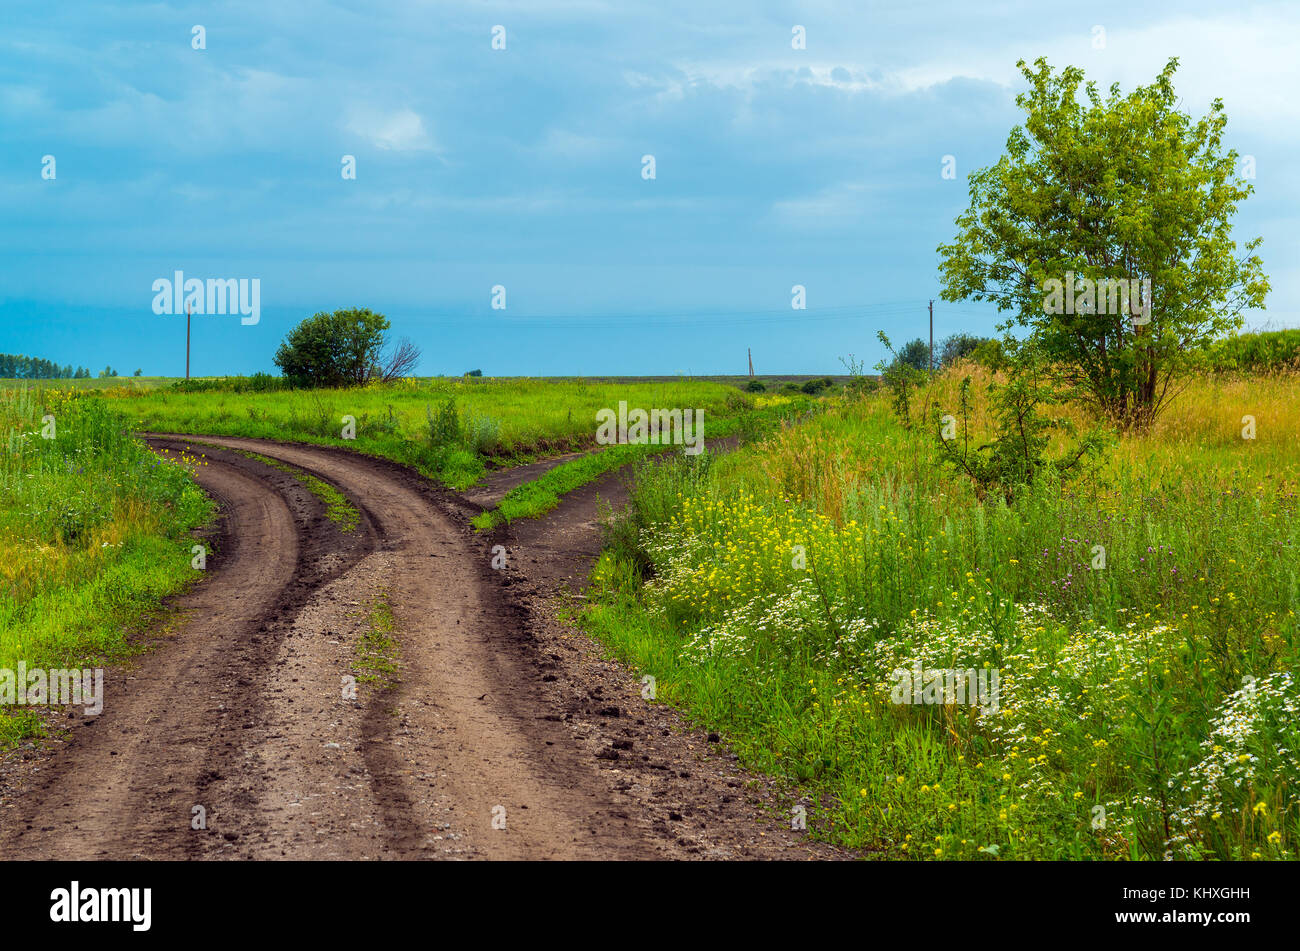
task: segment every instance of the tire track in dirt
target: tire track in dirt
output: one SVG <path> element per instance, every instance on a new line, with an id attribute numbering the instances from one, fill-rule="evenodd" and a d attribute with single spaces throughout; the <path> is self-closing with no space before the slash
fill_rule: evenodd
<path id="1" fill-rule="evenodd" d="M 215 552 L 208 560 L 206 581 L 172 602 L 181 615 L 174 632 L 132 663 L 107 671 L 103 712 L 93 719 L 70 715 L 56 754 L 32 771 L 20 794 L 0 808 L 0 854 L 14 858 L 183 857 L 202 853 L 204 841 L 191 833 L 192 808 L 204 801 L 204 788 L 227 767 L 240 733 L 256 715 L 257 699 L 250 673 L 266 663 L 280 628 L 313 584 L 313 575 L 332 570 L 316 561 L 324 554 L 300 543 L 299 523 L 323 518 L 309 493 L 284 474 L 221 463 L 198 468 L 198 480 L 220 505 Z M 347 557 L 334 554 L 339 570 Z"/>
<path id="2" fill-rule="evenodd" d="M 433 858 L 578 859 L 843 857 L 843 853 L 788 830 L 788 805 L 770 781 L 739 771 L 732 756 L 669 708 L 641 700 L 637 678 L 555 617 L 551 575 L 520 568 L 530 558 L 575 579 L 597 542 L 594 497 L 623 476 L 616 472 L 573 494 L 545 522 L 528 523 L 527 533 L 476 535 L 465 516 L 478 507 L 394 464 L 339 449 L 238 438 L 150 436 L 153 447 L 207 453 L 195 476 L 222 506 L 219 551 L 204 582 L 175 601 L 186 617 L 173 636 L 126 671 L 110 670 L 104 714 L 81 722 L 0 806 L 0 856 L 40 858 Z M 342 691 L 376 599 L 384 599 L 395 616 L 400 654 L 395 683 L 360 687 L 355 700 Z M 289 475 L 228 450 L 254 452 L 296 466 L 335 485 L 361 513 L 361 526 L 349 537 L 325 519 L 323 506 Z M 511 570 L 492 569 L 492 544 L 511 546 Z M 208 830 L 189 829 L 194 804 L 209 809 Z"/>
<path id="3" fill-rule="evenodd" d="M 446 809 L 445 821 L 469 853 L 496 858 L 585 858 L 654 857 L 658 851 L 637 832 L 633 820 L 615 814 L 598 773 L 574 747 L 564 723 L 548 717 L 534 667 L 526 663 L 531 636 L 524 613 L 502 594 L 490 575 L 491 549 L 458 527 L 438 503 L 438 493 L 412 473 L 368 457 L 316 447 L 220 437 L 203 437 L 204 443 L 266 454 L 331 481 L 374 521 L 386 563 L 381 573 L 401 635 L 401 673 L 391 701 L 420 740 L 425 772 L 436 777 L 437 797 Z M 368 557 L 349 574 L 371 570 Z M 504 816 L 504 830 L 492 825 Z"/>

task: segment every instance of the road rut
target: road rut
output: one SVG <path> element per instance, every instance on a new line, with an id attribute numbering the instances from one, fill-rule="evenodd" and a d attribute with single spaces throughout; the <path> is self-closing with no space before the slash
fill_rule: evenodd
<path id="1" fill-rule="evenodd" d="M 641 700 L 636 679 L 545 610 L 551 598 L 519 570 L 494 570 L 492 545 L 503 539 L 468 530 L 465 501 L 392 463 L 336 449 L 240 438 L 157 435 L 148 440 L 157 451 L 204 454 L 194 476 L 222 507 L 216 549 L 202 582 L 174 601 L 180 618 L 156 649 L 107 674 L 105 708 L 99 718 L 68 717 L 69 731 L 0 803 L 0 855 L 11 858 L 395 858 L 588 859 L 840 857 L 840 853 L 789 829 L 771 782 L 745 774 L 720 749 L 670 710 Z M 387 604 L 395 620 L 396 672 L 348 691 L 376 604 Z M 244 454 L 252 452 L 290 464 L 336 486 L 361 513 L 356 529 L 344 533 L 296 478 Z M 527 561 L 519 539 L 505 536 L 513 561 Z M 552 516 L 563 539 L 564 505 Z M 574 507 L 585 531 L 587 513 Z"/>

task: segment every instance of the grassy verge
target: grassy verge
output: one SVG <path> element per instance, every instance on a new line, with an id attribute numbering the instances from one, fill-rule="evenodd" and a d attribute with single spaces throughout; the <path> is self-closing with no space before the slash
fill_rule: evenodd
<path id="1" fill-rule="evenodd" d="M 598 597 L 582 622 L 618 654 L 656 677 L 660 694 L 726 734 L 747 764 L 797 780 L 818 796 L 808 824 L 820 835 L 888 857 L 991 859 L 1291 859 L 1300 851 L 1300 689 L 1297 679 L 1300 515 L 1300 378 L 1197 382 L 1151 433 L 1121 440 L 1105 470 L 1084 485 L 1039 485 L 1010 504 L 978 502 L 968 483 L 936 464 L 932 434 L 899 426 L 882 398 L 842 404 L 729 456 L 645 467 L 636 480 L 630 515 L 615 525 L 593 576 Z M 999 691 L 993 704 L 963 702 L 940 688 L 916 704 L 897 673 L 919 669 L 928 691 L 935 671 L 999 673 Z M 955 381 L 945 379 L 927 395 L 942 404 L 955 398 Z M 1243 414 L 1257 418 L 1257 439 L 1241 438 Z"/>
<path id="2" fill-rule="evenodd" d="M 518 519 L 539 517 L 557 506 L 562 496 L 597 479 L 604 474 L 655 452 L 666 451 L 673 447 L 655 447 L 635 445 L 616 445 L 584 457 L 565 462 L 546 472 L 538 478 L 508 491 L 495 508 L 481 513 L 472 519 L 472 525 L 479 530 L 488 530 L 498 525 Z"/>
<path id="3" fill-rule="evenodd" d="M 0 431 L 4 437 L 0 466 L 0 670 L 14 670 L 20 661 L 30 669 L 93 665 L 127 653 L 129 635 L 156 613 L 162 600 L 194 581 L 190 531 L 211 519 L 212 506 L 184 469 L 191 459 L 168 463 L 157 458 L 139 441 L 124 434 L 125 424 L 101 399 L 54 387 L 18 388 L 0 391 Z M 0 710 L 0 743 L 12 743 L 39 730 L 41 721 L 34 711 L 9 706 Z"/>

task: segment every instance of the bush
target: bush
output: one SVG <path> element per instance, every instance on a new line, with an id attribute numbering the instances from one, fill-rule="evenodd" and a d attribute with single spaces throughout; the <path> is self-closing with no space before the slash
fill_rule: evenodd
<path id="1" fill-rule="evenodd" d="M 218 392 L 242 393 L 249 392 L 270 392 L 290 389 L 290 382 L 285 378 L 262 372 L 258 372 L 249 376 L 236 376 L 207 379 L 180 380 L 173 383 L 172 388 L 178 391 L 187 393 Z"/>
<path id="2" fill-rule="evenodd" d="M 816 395 L 833 385 L 833 380 L 827 376 L 822 378 L 816 378 L 805 381 L 799 389 L 802 392 L 809 395 Z"/>
<path id="3" fill-rule="evenodd" d="M 884 331 L 878 331 L 877 337 L 889 354 L 892 359 L 877 363 L 876 368 L 881 373 L 881 382 L 891 393 L 893 410 L 904 426 L 912 426 L 911 409 L 911 399 L 914 392 L 929 376 L 923 368 L 915 366 L 900 353 L 894 349 L 890 340 Z"/>
<path id="4" fill-rule="evenodd" d="M 471 415 L 465 422 L 462 433 L 465 448 L 476 454 L 484 454 L 492 452 L 499 446 L 499 434 L 500 426 L 499 421 L 491 417 L 485 416 Z"/>
<path id="5" fill-rule="evenodd" d="M 989 338 L 963 333 L 956 333 L 947 337 L 939 344 L 936 356 L 937 365 L 944 368 L 952 366 L 956 361 L 970 356 L 983 344 L 991 342 Z"/>
<path id="6" fill-rule="evenodd" d="M 286 337 L 275 354 L 274 362 L 295 387 L 335 387 L 364 384 L 375 372 L 384 343 L 384 334 L 390 323 L 384 316 L 363 308 L 355 308 L 327 313 L 318 313 L 298 324 Z"/>
<path id="7" fill-rule="evenodd" d="M 998 339 L 988 339 L 979 344 L 970 354 L 971 359 L 995 372 L 1006 369 L 1010 365 L 1005 348 Z"/>
<path id="8" fill-rule="evenodd" d="M 862 375 L 854 377 L 848 384 L 849 391 L 856 395 L 873 394 L 879 390 L 881 386 L 881 381 L 878 377 Z"/>
<path id="9" fill-rule="evenodd" d="M 449 396 L 436 414 L 426 405 L 426 413 L 430 445 L 434 447 L 454 447 L 461 442 L 461 429 L 459 416 L 454 397 Z"/>
<path id="10" fill-rule="evenodd" d="M 904 345 L 895 355 L 895 360 L 912 369 L 924 371 L 930 368 L 931 359 L 930 348 L 926 341 L 916 338 Z"/>
<path id="11" fill-rule="evenodd" d="M 753 393 L 761 393 L 766 392 L 767 387 L 760 381 L 756 379 L 751 379 L 745 384 L 744 389 L 745 391 Z"/>
<path id="12" fill-rule="evenodd" d="M 1235 335 L 1215 342 L 1208 347 L 1204 357 L 1205 368 L 1217 373 L 1261 373 L 1300 369 L 1300 330 L 1290 329 L 1286 330 Z"/>
<path id="13" fill-rule="evenodd" d="M 1076 440 L 1061 458 L 1048 458 L 1047 451 L 1052 434 L 1059 430 L 1071 435 L 1074 427 L 1062 418 L 1045 416 L 1042 411 L 1076 398 L 1077 394 L 1061 391 L 1050 378 L 1037 372 L 1037 366 L 1027 358 L 1005 385 L 989 384 L 995 431 L 990 439 L 972 439 L 971 427 L 970 376 L 961 381 L 958 416 L 947 418 L 955 431 L 948 433 L 938 407 L 931 409 L 944 464 L 972 479 L 977 497 L 982 501 L 991 496 L 1012 502 L 1019 492 L 1044 477 L 1061 481 L 1096 469 L 1108 441 L 1107 431 L 1097 427 Z"/>

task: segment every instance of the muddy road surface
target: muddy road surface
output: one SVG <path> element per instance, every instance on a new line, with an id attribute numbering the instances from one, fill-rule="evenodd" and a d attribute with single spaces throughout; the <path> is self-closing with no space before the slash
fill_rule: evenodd
<path id="1" fill-rule="evenodd" d="M 765 778 L 742 771 L 718 737 L 693 728 L 670 707 L 643 699 L 641 680 L 556 616 L 559 599 L 575 595 L 598 544 L 595 498 L 620 499 L 626 474 L 615 473 L 567 498 L 548 518 L 479 537 L 467 525 L 482 499 L 445 492 L 397 465 L 337 449 L 236 438 L 158 435 L 148 439 L 157 452 L 202 455 L 195 477 L 221 506 L 202 579 L 170 605 L 172 612 L 135 659 L 106 670 L 103 713 L 87 718 L 76 707 L 59 715 L 52 740 L 9 756 L 0 769 L 0 858 L 9 859 L 437 859 L 795 859 L 848 857 L 791 827 L 792 795 Z M 306 473 L 335 487 L 356 510 L 351 522 L 336 520 L 303 480 Z"/>

